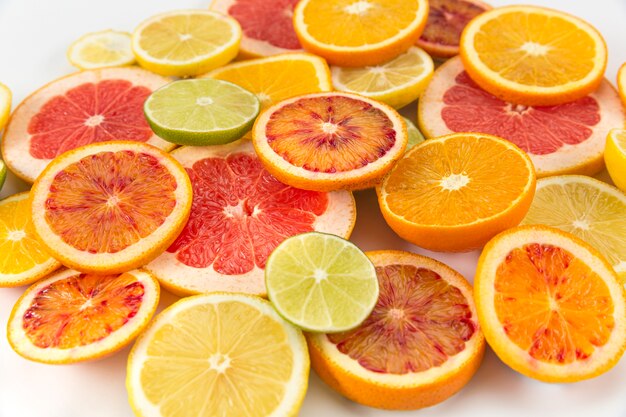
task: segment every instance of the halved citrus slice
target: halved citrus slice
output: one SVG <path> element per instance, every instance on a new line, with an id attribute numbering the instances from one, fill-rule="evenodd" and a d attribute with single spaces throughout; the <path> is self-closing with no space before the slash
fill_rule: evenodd
<path id="1" fill-rule="evenodd" d="M 171 153 L 186 169 L 191 179 L 194 192 L 191 214 L 186 226 L 178 238 L 163 254 L 146 266 L 160 281 L 164 287 L 177 294 L 192 294 L 221 291 L 266 295 L 264 271 L 268 255 L 285 239 L 297 234 L 316 230 L 348 238 L 355 224 L 356 208 L 353 196 L 349 191 L 323 192 L 304 191 L 282 184 L 264 169 L 249 141 L 238 141 L 231 144 L 207 147 L 182 147 Z"/>
<path id="2" fill-rule="evenodd" d="M 67 56 L 70 63 L 81 70 L 107 67 L 131 65 L 136 61 L 131 48 L 131 37 L 130 33 L 111 30 L 104 30 L 104 31 L 88 33 L 71 44 L 67 52 Z"/>
<path id="3" fill-rule="evenodd" d="M 68 152 L 54 159 L 38 178 L 31 191 L 33 224 L 35 233 L 50 253 L 65 265 L 86 272 L 108 274 L 124 272 L 144 265 L 155 258 L 173 242 L 183 228 L 190 212 L 192 200 L 192 190 L 190 181 L 182 166 L 168 154 L 153 146 L 134 142 L 107 142 L 88 145 Z"/>
<path id="4" fill-rule="evenodd" d="M 132 48 L 136 58 L 141 66 L 158 74 L 183 77 L 201 74 L 230 62 L 237 54 L 242 35 L 240 26 L 236 20 L 223 14 L 205 10 L 194 9 L 174 11 L 156 15 L 142 22 L 134 31 L 132 35 Z"/>
<path id="5" fill-rule="evenodd" d="M 1 191 L 6 179 L 7 173 L 7 168 L 5 163 L 1 160 L 0 161 L 0 191 Z"/>
<path id="6" fill-rule="evenodd" d="M 253 142 L 257 153 L 268 171 L 282 182 L 298 188 L 321 191 L 345 189 L 353 190 L 367 188 L 378 183 L 405 151 L 407 140 L 407 128 L 401 116 L 389 106 L 365 97 L 349 93 L 332 92 L 305 95 L 282 101 L 269 108 L 258 117 L 253 130 Z"/>
<path id="7" fill-rule="evenodd" d="M 617 84 L 619 92 L 623 105 L 626 106 L 626 63 L 624 63 L 620 68 L 618 71 L 617 82 Z"/>
<path id="8" fill-rule="evenodd" d="M 534 200 L 521 224 L 541 224 L 558 228 L 567 232 L 574 234 L 594 247 L 613 265 L 617 273 L 621 275 L 626 284 L 626 195 L 617 189 L 605 183 L 586 176 L 565 175 L 540 179 L 537 184 Z"/>
<path id="9" fill-rule="evenodd" d="M 357 93 L 376 100 L 381 101 L 397 109 L 403 107 L 417 99 L 429 83 L 434 71 L 434 65 L 431 57 L 423 50 L 417 47 L 411 47 L 404 53 L 387 62 L 377 65 L 360 68 L 340 67 L 332 67 L 332 76 L 333 84 L 336 90 Z"/>
<path id="10" fill-rule="evenodd" d="M 409 118 L 403 117 L 404 120 L 407 127 L 408 140 L 406 150 L 405 152 L 407 152 L 415 146 L 423 142 L 425 139 L 421 132 Z"/>
<path id="11" fill-rule="evenodd" d="M 48 254 L 34 233 L 31 218 L 31 208 L 28 191 L 0 200 L 0 287 L 9 287 L 20 286 L 32 283 L 59 268 L 61 264 Z"/>
<path id="12" fill-rule="evenodd" d="M 158 315 L 149 327 L 138 339 L 129 356 L 126 383 L 130 403 L 137 417 L 164 417 L 224 415 L 256 417 L 277 416 L 296 417 L 307 390 L 310 363 L 305 340 L 301 332 L 281 318 L 267 301 L 252 296 L 216 293 L 185 298 L 177 302 Z"/>
<path id="13" fill-rule="evenodd" d="M 445 59 L 459 54 L 459 45 L 462 32 L 468 22 L 478 15 L 493 7 L 479 0 L 429 0 L 429 15 L 426 25 L 417 45 L 436 58 Z"/>
<path id="14" fill-rule="evenodd" d="M 607 136 L 604 158 L 606 166 L 611 178 L 617 187 L 626 193 L 626 129 L 612 129 Z"/>
<path id="15" fill-rule="evenodd" d="M 604 146 L 607 132 L 613 127 L 625 125 L 626 118 L 617 93 L 608 81 L 603 81 L 598 90 L 590 95 L 566 104 L 550 106 L 525 106 L 504 101 L 485 91 L 472 81 L 464 69 L 460 58 L 452 58 L 436 70 L 431 82 L 420 98 L 418 109 L 418 119 L 421 130 L 428 137 L 435 137 L 457 132 L 480 132 L 502 137 L 512 142 L 530 155 L 539 177 L 571 173 L 593 175 L 602 169 Z"/>
<path id="16" fill-rule="evenodd" d="M 15 304 L 8 323 L 7 334 L 10 345 L 20 355 L 27 359 L 43 363 L 64 364 L 97 359 L 120 350 L 133 340 L 148 324 L 158 305 L 160 292 L 158 282 L 147 272 L 136 270 L 117 275 L 91 275 L 72 270 L 63 270 L 31 286 Z"/>
<path id="17" fill-rule="evenodd" d="M 12 96 L 11 90 L 4 84 L 0 83 L 0 131 L 4 128 L 9 118 L 10 112 L 11 112 Z"/>
<path id="18" fill-rule="evenodd" d="M 475 278 L 475 296 L 479 319 L 485 336 L 491 347 L 504 363 L 522 374 L 545 382 L 574 382 L 594 377 L 606 372 L 619 361 L 626 347 L 626 298 L 613 269 L 596 250 L 574 236 L 556 229 L 536 225 L 516 228 L 503 232 L 486 245 L 480 257 Z"/>
<path id="19" fill-rule="evenodd" d="M 409 151 L 392 169 L 377 189 L 380 208 L 387 223 L 400 237 L 418 246 L 434 251 L 467 251 L 479 248 L 499 232 L 517 225 L 524 217 L 533 199 L 536 181 L 532 163 L 525 153 L 509 142 L 494 136 L 471 133 L 460 133 L 429 140 Z"/>
<path id="20" fill-rule="evenodd" d="M 358 67 L 381 64 L 392 59 L 409 49 L 419 38 L 424 28 L 428 15 L 428 0 L 301 0 L 295 8 L 293 20 L 296 33 L 305 49 L 323 57 L 331 64 L 349 67 Z"/>
<path id="21" fill-rule="evenodd" d="M 335 390 L 352 400 L 365 405 L 387 409 L 416 409 L 430 406 L 445 400 L 460 390 L 472 377 L 481 363 L 486 343 L 479 326 L 472 296 L 472 287 L 458 272 L 433 259 L 403 251 L 376 251 L 366 253 L 375 266 L 380 288 L 380 297 L 371 315 L 357 328 L 348 332 L 333 334 L 308 334 L 307 338 L 313 368 L 322 379 Z"/>
<path id="22" fill-rule="evenodd" d="M 473 80 L 488 92 L 504 100 L 525 105 L 551 105 L 567 103 L 586 96 L 600 87 L 607 62 L 607 50 L 605 42 L 600 33 L 588 23 L 578 18 L 559 11 L 535 6 L 510 6 L 496 8 L 481 14 L 468 23 L 461 37 L 460 52 L 465 68 Z"/>
<path id="23" fill-rule="evenodd" d="M 241 25 L 243 33 L 239 53 L 242 58 L 253 58 L 297 51 L 302 49 L 293 27 L 293 12 L 298 0 L 214 0 L 210 7 L 213 10 L 232 17 Z"/>
<path id="24" fill-rule="evenodd" d="M 143 113 L 143 104 L 152 91 L 168 83 L 168 79 L 138 68 L 111 68 L 79 72 L 56 80 L 34 92 L 15 109 L 8 125 L 1 145 L 4 160 L 14 173 L 28 182 L 33 182 L 53 158 L 69 150 L 91 143 L 115 140 L 129 140 L 149 143 L 165 150 L 171 150 L 174 145 L 161 139 L 152 132 Z"/>

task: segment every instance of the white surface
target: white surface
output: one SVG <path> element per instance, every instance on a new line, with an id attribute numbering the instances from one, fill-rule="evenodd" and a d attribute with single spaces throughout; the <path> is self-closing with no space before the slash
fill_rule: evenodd
<path id="1" fill-rule="evenodd" d="M 130 31 L 142 20 L 158 12 L 187 7 L 206 7 L 209 0 L 116 0 L 96 1 L 74 0 L 0 0 L 0 80 L 13 90 L 15 104 L 19 103 L 27 94 L 53 79 L 73 71 L 65 58 L 65 50 L 72 41 L 85 33 L 109 28 Z M 452 416 L 457 417 L 538 417 L 551 416 L 586 417 L 591 416 L 626 417 L 626 358 L 611 371 L 597 379 L 572 385 L 547 385 L 524 377 L 507 368 L 489 351 L 481 368 L 467 387 L 454 397 L 440 405 L 425 410 L 401 413 L 405 416 L 434 417 Z M 127 349 L 109 358 L 97 362 L 67 366 L 41 365 L 24 360 L 12 352 L 3 333 L 0 337 L 0 417 L 132 417 L 124 385 Z M 609 47 L 609 63 L 606 76 L 614 83 L 617 69 L 626 59 L 626 2 L 622 0 L 580 1 L 564 0 L 524 0 L 523 3 L 544 4 L 582 17 L 594 24 L 603 34 Z M 379 212 L 373 191 L 357 193 L 358 219 L 352 240 L 365 250 L 382 249 L 406 249 L 428 254 L 447 263 L 472 280 L 478 253 L 449 255 L 427 253 L 400 240 L 385 224 Z M 398 414 L 358 406 L 330 390 L 313 374 L 310 387 L 300 415 L 304 417 L 346 417 L 350 416 L 383 417 Z M 12 306 L 24 289 L 0 289 L 0 326 L 4 329 Z M 28 187 L 11 175 L 0 196 L 5 197 Z M 508 0 L 490 0 L 493 5 L 514 4 Z M 174 298 L 165 293 L 161 305 L 171 302 Z"/>

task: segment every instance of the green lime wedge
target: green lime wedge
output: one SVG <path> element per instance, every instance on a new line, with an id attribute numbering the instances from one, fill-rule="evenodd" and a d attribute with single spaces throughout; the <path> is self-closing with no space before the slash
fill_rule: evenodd
<path id="1" fill-rule="evenodd" d="M 272 252 L 266 263 L 265 276 L 268 298 L 283 317 L 295 325 L 307 331 L 330 333 L 353 329 L 363 322 L 370 314 L 377 302 L 379 290 L 375 267 L 365 254 L 354 244 L 334 235 L 314 232 L 294 236 L 285 240 Z"/>
<path id="2" fill-rule="evenodd" d="M 408 141 L 406 151 L 410 150 L 412 148 L 418 144 L 422 143 L 425 139 L 423 135 L 420 131 L 410 119 L 403 117 L 404 120 L 407 126 L 408 134 Z"/>
<path id="3" fill-rule="evenodd" d="M 1 190 L 4 184 L 6 178 L 7 172 L 7 168 L 5 164 L 1 159 L 0 162 L 0 190 Z"/>
<path id="4" fill-rule="evenodd" d="M 260 109 L 260 102 L 254 94 L 230 82 L 208 78 L 175 81 L 155 91 L 149 96 L 144 105 L 145 115 L 153 131 L 160 137 L 175 144 L 200 146 L 222 144 L 239 139 L 251 129 Z"/>

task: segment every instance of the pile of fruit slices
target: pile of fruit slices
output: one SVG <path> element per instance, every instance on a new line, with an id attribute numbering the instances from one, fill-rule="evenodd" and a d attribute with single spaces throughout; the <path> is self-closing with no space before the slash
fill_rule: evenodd
<path id="1" fill-rule="evenodd" d="M 259 416 L 296 416 L 306 392 L 310 365 L 331 388 L 360 404 L 387 409 L 415 409 L 437 404 L 461 390 L 479 368 L 487 342 L 505 364 L 525 375 L 546 382 L 574 382 L 598 376 L 616 364 L 626 350 L 626 129 L 626 67 L 620 68 L 616 90 L 604 76 L 608 52 L 600 34 L 584 20 L 556 11 L 527 5 L 496 8 L 475 0 L 404 1 L 342 0 L 215 0 L 210 10 L 173 11 L 148 18 L 131 33 L 104 30 L 83 36 L 68 48 L 68 60 L 82 71 L 51 82 L 25 99 L 10 115 L 11 92 L 0 83 L 0 129 L 4 128 L 0 166 L 0 188 L 8 169 L 32 185 L 31 191 L 0 200 L 0 287 L 31 285 L 15 305 L 6 329 L 10 346 L 24 358 L 45 363 L 74 363 L 115 353 L 138 337 L 128 359 L 127 388 L 131 405 L 138 416 L 198 416 L 228 413 Z M 429 250 L 455 253 L 482 248 L 473 287 L 462 275 L 438 261 L 409 252 L 386 250 L 364 253 L 349 240 L 358 212 L 352 191 L 374 188 L 387 226 L 408 242 Z M 182 297 L 154 319 L 161 287 Z M 396 110 L 418 100 L 418 128 Z M 605 163 L 616 187 L 589 177 L 601 171 Z"/>

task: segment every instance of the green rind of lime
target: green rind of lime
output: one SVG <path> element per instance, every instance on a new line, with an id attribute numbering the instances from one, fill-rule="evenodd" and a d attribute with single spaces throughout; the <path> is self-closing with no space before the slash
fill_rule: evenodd
<path id="1" fill-rule="evenodd" d="M 6 179 L 7 173 L 7 168 L 5 164 L 1 159 L 0 162 L 0 190 L 2 190 L 4 184 Z"/>
<path id="2" fill-rule="evenodd" d="M 411 149 L 415 146 L 425 141 L 425 139 L 422 133 L 410 119 L 403 117 L 404 120 L 407 126 L 408 136 L 408 141 L 407 146 L 405 152 Z"/>

